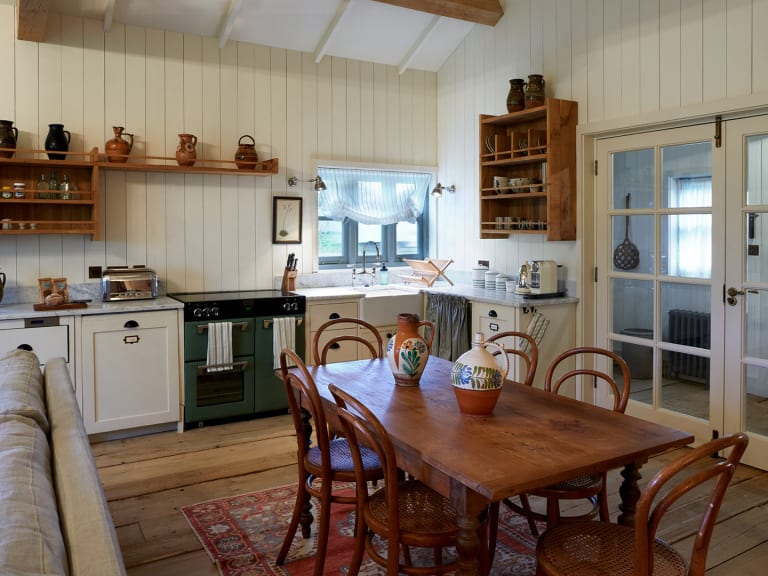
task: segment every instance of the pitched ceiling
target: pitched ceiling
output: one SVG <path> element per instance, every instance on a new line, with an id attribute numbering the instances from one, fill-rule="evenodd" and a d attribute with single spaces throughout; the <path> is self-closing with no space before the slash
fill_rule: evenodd
<path id="1" fill-rule="evenodd" d="M 16 0 L 18 21 L 17 36 L 24 40 L 45 41 L 45 22 L 50 11 L 102 20 L 106 32 L 116 23 L 217 37 L 221 47 L 229 40 L 313 53 L 318 63 L 324 56 L 335 56 L 396 66 L 401 73 L 408 69 L 437 71 L 475 25 L 495 25 L 503 14 L 500 0 L 135 0 Z"/>

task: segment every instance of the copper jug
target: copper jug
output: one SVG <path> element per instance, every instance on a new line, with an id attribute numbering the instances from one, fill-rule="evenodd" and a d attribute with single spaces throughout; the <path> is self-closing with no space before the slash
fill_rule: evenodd
<path id="1" fill-rule="evenodd" d="M 196 151 L 197 137 L 192 134 L 179 134 L 179 142 L 176 153 L 177 163 L 181 166 L 193 166 L 196 161 Z"/>
<path id="2" fill-rule="evenodd" d="M 525 108 L 529 108 L 541 106 L 545 103 L 545 82 L 542 75 L 536 74 L 528 75 L 528 80 L 525 93 Z"/>
<path id="3" fill-rule="evenodd" d="M 525 106 L 525 99 L 524 88 L 525 84 L 524 79 L 510 79 L 510 88 L 507 97 L 506 105 L 508 112 L 523 110 Z"/>
<path id="4" fill-rule="evenodd" d="M 12 126 L 13 121 L 7 120 L 0 120 L 0 148 L 15 149 L 18 137 L 18 132 L 17 128 Z M 5 151 L 0 151 L 0 157 L 7 158 L 11 158 L 16 153 L 12 150 L 7 150 Z"/>
<path id="5" fill-rule="evenodd" d="M 235 155 L 235 163 L 239 169 L 253 169 L 258 160 L 257 152 L 255 150 L 255 140 L 249 135 L 242 135 L 238 142 L 238 148 Z M 251 144 L 243 143 L 244 138 L 251 139 Z"/>
<path id="6" fill-rule="evenodd" d="M 115 137 L 105 143 L 106 156 L 109 162 L 123 163 L 127 161 L 127 157 L 131 152 L 133 144 L 133 134 L 123 132 L 125 128 L 117 126 L 113 128 Z M 130 137 L 130 143 L 122 137 L 125 136 Z"/>

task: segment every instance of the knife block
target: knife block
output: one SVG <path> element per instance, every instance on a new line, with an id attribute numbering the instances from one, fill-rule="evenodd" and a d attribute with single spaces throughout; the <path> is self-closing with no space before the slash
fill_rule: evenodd
<path id="1" fill-rule="evenodd" d="M 297 275 L 297 271 L 290 269 L 286 267 L 284 270 L 281 286 L 281 292 L 285 293 L 290 292 L 295 290 L 295 280 Z"/>

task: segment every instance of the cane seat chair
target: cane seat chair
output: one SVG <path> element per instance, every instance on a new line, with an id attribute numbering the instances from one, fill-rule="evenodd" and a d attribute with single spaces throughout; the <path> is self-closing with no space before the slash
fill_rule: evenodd
<path id="1" fill-rule="evenodd" d="M 349 341 L 354 342 L 365 348 L 372 358 L 383 358 L 383 340 L 377 329 L 369 323 L 363 320 L 352 318 L 336 318 L 327 321 L 318 328 L 313 339 L 313 360 L 316 365 L 323 365 L 327 363 L 329 351 L 340 348 L 340 342 Z M 333 330 L 332 336 L 326 340 L 328 330 Z M 354 330 L 354 335 L 348 332 Z"/>
<path id="2" fill-rule="evenodd" d="M 333 384 L 328 387 L 337 401 L 339 416 L 350 444 L 355 463 L 357 495 L 357 519 L 353 557 L 348 572 L 349 576 L 357 576 L 365 553 L 390 576 L 395 576 L 402 573 L 415 575 L 442 574 L 458 570 L 456 560 L 443 563 L 442 548 L 455 546 L 458 534 L 457 511 L 449 500 L 414 478 L 406 479 L 397 468 L 395 451 L 388 433 L 376 416 L 359 401 Z M 376 453 L 384 470 L 383 486 L 370 493 L 365 484 L 364 449 L 366 445 Z M 431 566 L 413 565 L 411 555 L 412 548 L 432 548 L 434 562 Z M 386 540 L 386 556 L 377 550 L 374 541 L 376 535 Z M 487 573 L 487 550 L 482 548 L 481 573 Z M 480 530 L 483 535 L 488 528 L 483 523 Z M 481 538 L 481 548 L 485 545 Z"/>
<path id="3" fill-rule="evenodd" d="M 546 530 L 537 543 L 537 576 L 674 576 L 704 576 L 708 549 L 714 527 L 727 487 L 748 444 L 748 437 L 743 432 L 714 440 L 689 451 L 660 470 L 641 493 L 636 509 L 633 527 L 608 522 L 584 521 L 560 524 Z M 687 493 L 700 485 L 709 492 L 709 499 L 698 499 L 704 509 L 695 537 L 688 563 L 682 554 L 658 537 L 657 533 L 664 514 L 677 501 Z M 726 458 L 712 458 L 713 454 L 730 449 Z"/>
<path id="4" fill-rule="evenodd" d="M 534 535 L 539 535 L 534 520 L 544 521 L 549 528 L 562 521 L 593 519 L 598 516 L 603 521 L 609 521 L 610 517 L 607 499 L 607 472 L 597 474 L 580 476 L 554 485 L 532 490 L 521 496 L 519 505 L 512 501 L 504 501 L 509 507 L 528 518 L 531 531 Z M 562 393 L 566 383 L 573 382 L 576 377 L 582 376 L 593 377 L 602 381 L 610 387 L 614 402 L 612 409 L 617 412 L 624 413 L 628 402 L 631 385 L 630 369 L 623 358 L 611 350 L 595 347 L 580 347 L 567 350 L 555 358 L 548 368 L 545 377 L 545 390 L 554 393 Z M 587 500 L 591 505 L 591 509 L 584 513 L 572 516 L 565 516 L 560 514 L 560 500 Z M 539 513 L 531 508 L 528 496 L 536 496 L 546 499 L 546 514 Z M 601 357 L 610 363 L 609 373 L 594 368 L 594 361 Z M 561 368 L 570 359 L 581 360 L 581 366 L 573 369 Z M 617 381 L 614 372 L 617 368 L 621 373 L 621 382 Z M 591 357 L 592 364 L 583 363 Z"/>
<path id="5" fill-rule="evenodd" d="M 300 522 L 309 515 L 311 496 L 317 497 L 320 507 L 320 516 L 318 522 L 318 540 L 314 566 L 314 576 L 323 576 L 330 524 L 330 507 L 332 503 L 355 504 L 356 497 L 333 490 L 333 482 L 353 482 L 359 477 L 364 481 L 381 479 L 383 474 L 380 462 L 376 454 L 367 449 L 362 449 L 360 455 L 362 468 L 359 475 L 355 472 L 355 466 L 349 444 L 345 438 L 331 438 L 321 398 L 311 375 L 300 357 L 291 349 L 282 349 L 280 357 L 281 376 L 285 386 L 296 435 L 298 448 L 297 457 L 298 479 L 297 495 L 292 516 L 281 548 L 276 559 L 276 565 L 282 565 L 285 561 Z M 310 537 L 309 524 L 302 526 L 302 536 L 306 539 Z M 290 362 L 297 368 L 289 373 Z M 314 432 L 314 444 L 311 437 Z"/>

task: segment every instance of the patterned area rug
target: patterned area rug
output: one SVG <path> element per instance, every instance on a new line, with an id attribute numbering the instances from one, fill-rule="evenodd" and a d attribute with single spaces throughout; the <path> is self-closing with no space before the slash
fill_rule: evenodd
<path id="1" fill-rule="evenodd" d="M 312 575 L 316 535 L 315 529 L 309 540 L 304 540 L 299 529 L 284 565 L 275 567 L 274 562 L 289 522 L 296 494 L 296 484 L 263 491 L 214 500 L 185 507 L 181 510 L 207 552 L 223 576 L 308 576 Z M 535 539 L 530 533 L 526 522 L 521 516 L 511 513 L 502 504 L 500 514 L 498 541 L 492 575 L 534 576 L 535 572 Z M 353 547 L 354 507 L 338 504 L 332 506 L 331 533 L 324 573 L 328 575 L 345 575 Z M 382 575 L 386 573 L 365 556 L 360 572 L 362 576 Z M 320 509 L 313 498 L 313 515 Z"/>

